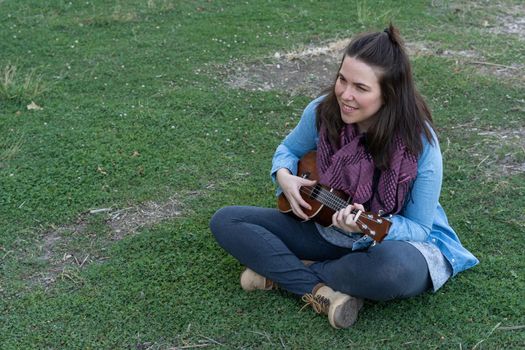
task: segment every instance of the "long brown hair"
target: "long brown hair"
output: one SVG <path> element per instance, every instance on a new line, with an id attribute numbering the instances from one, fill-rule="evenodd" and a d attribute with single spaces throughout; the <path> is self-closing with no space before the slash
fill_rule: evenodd
<path id="1" fill-rule="evenodd" d="M 339 70 L 345 57 L 351 57 L 359 60 L 371 66 L 378 71 L 383 104 L 366 133 L 367 148 L 374 160 L 375 166 L 382 170 L 389 168 L 391 152 L 395 135 L 399 135 L 410 153 L 417 156 L 421 153 L 423 146 L 421 138 L 421 132 L 432 143 L 432 117 L 429 108 L 415 86 L 412 75 L 411 65 L 398 30 L 391 24 L 382 32 L 360 34 L 350 42 L 345 51 Z M 335 79 L 333 85 L 325 91 L 326 96 L 317 108 L 317 128 L 326 127 L 329 140 L 332 145 L 339 149 L 339 136 L 341 129 L 344 125 L 335 93 Z"/>

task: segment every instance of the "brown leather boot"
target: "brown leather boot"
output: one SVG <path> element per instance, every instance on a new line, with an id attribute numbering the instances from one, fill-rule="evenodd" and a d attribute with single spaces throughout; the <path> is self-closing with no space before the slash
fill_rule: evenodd
<path id="1" fill-rule="evenodd" d="M 248 268 L 247 268 L 240 274 L 240 282 L 242 289 L 246 291 L 263 290 L 269 290 L 276 289 L 277 285 L 272 281 L 259 274 Z"/>
<path id="2" fill-rule="evenodd" d="M 318 284 L 314 289 L 311 294 L 306 294 L 301 298 L 306 304 L 303 308 L 306 306 L 311 305 L 315 312 L 326 314 L 328 317 L 329 322 L 335 329 L 343 328 L 347 328 L 353 325 L 357 319 L 358 313 L 364 303 L 362 299 L 355 298 L 344 293 L 338 292 L 323 284 Z"/>

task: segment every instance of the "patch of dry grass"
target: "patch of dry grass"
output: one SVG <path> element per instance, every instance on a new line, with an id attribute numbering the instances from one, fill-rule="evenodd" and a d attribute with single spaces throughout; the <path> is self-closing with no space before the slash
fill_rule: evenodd
<path id="1" fill-rule="evenodd" d="M 24 76 L 20 76 L 15 65 L 7 64 L 0 73 L 0 100 L 13 100 L 20 103 L 29 103 L 46 92 L 48 88 L 47 84 L 43 81 L 42 76 L 37 74 L 34 69 Z"/>

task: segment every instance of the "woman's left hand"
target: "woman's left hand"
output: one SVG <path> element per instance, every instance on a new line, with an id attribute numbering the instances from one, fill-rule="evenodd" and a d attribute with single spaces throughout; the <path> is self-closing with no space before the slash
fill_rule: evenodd
<path id="1" fill-rule="evenodd" d="M 355 215 L 351 212 L 354 210 L 358 210 L 365 211 L 364 207 L 360 204 L 354 203 L 355 204 L 349 205 L 345 208 L 340 210 L 333 214 L 332 219 L 332 224 L 337 227 L 347 232 L 362 232 L 362 231 L 355 221 Z"/>

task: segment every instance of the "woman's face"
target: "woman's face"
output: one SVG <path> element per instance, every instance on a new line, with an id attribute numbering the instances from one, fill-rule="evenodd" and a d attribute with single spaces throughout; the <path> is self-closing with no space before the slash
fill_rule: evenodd
<path id="1" fill-rule="evenodd" d="M 335 93 L 340 109 L 342 119 L 346 124 L 357 123 L 360 132 L 365 132 L 372 123 L 375 117 L 376 112 L 381 108 L 382 104 L 381 89 L 379 83 L 379 70 L 357 59 L 346 56 L 343 61 L 335 84 Z"/>

